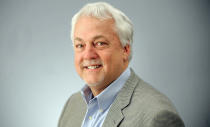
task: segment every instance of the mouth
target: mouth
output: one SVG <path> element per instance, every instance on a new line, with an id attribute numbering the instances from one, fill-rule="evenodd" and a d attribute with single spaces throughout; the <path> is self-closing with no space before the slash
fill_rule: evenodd
<path id="1" fill-rule="evenodd" d="M 94 70 L 98 69 L 102 67 L 102 65 L 89 65 L 91 66 L 86 66 L 83 68 L 90 70 Z"/>

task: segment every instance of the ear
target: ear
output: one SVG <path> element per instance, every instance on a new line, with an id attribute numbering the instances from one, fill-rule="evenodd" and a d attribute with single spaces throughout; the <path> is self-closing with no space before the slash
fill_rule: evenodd
<path id="1" fill-rule="evenodd" d="M 130 51 L 130 46 L 131 45 L 127 44 L 123 47 L 124 49 L 123 55 L 123 59 L 126 63 L 126 61 L 129 61 Z"/>

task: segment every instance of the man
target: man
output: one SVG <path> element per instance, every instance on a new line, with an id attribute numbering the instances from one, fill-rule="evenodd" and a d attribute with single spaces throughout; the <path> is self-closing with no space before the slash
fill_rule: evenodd
<path id="1" fill-rule="evenodd" d="M 72 26 L 71 37 L 74 46 L 75 60 L 75 64 L 76 70 L 79 75 L 86 83 L 84 87 L 80 92 L 73 94 L 67 102 L 65 106 L 59 122 L 59 127 L 139 127 L 184 127 L 184 125 L 171 102 L 165 96 L 143 81 L 135 74 L 133 70 L 128 68 L 129 62 L 132 55 L 132 48 L 133 28 L 130 19 L 122 12 L 108 4 L 103 2 L 88 4 L 81 9 L 72 19 Z"/>

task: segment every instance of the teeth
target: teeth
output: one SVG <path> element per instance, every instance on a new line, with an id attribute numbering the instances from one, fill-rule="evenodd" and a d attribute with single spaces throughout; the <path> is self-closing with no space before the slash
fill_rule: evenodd
<path id="1" fill-rule="evenodd" d="M 91 69 L 95 69 L 101 66 L 97 65 L 95 66 L 89 66 L 86 68 Z"/>

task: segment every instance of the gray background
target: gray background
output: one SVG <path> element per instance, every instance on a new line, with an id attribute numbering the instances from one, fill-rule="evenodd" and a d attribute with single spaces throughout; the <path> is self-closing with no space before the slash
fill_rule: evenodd
<path id="1" fill-rule="evenodd" d="M 0 127 L 56 127 L 63 105 L 71 94 L 81 89 L 84 83 L 75 72 L 73 60 L 73 50 L 69 35 L 70 29 L 70 19 L 85 3 L 94 1 L 90 0 L 1 0 L 0 3 Z M 130 66 L 135 69 L 136 73 L 143 79 L 165 94 L 172 100 L 185 123 L 187 127 L 206 127 L 210 126 L 210 110 L 209 81 L 210 77 L 209 58 L 210 29 L 209 25 L 210 21 L 210 2 L 206 0 L 132 0 L 109 0 L 109 2 L 127 14 L 133 22 L 135 28 L 134 43 L 134 56 L 131 62 Z"/>

